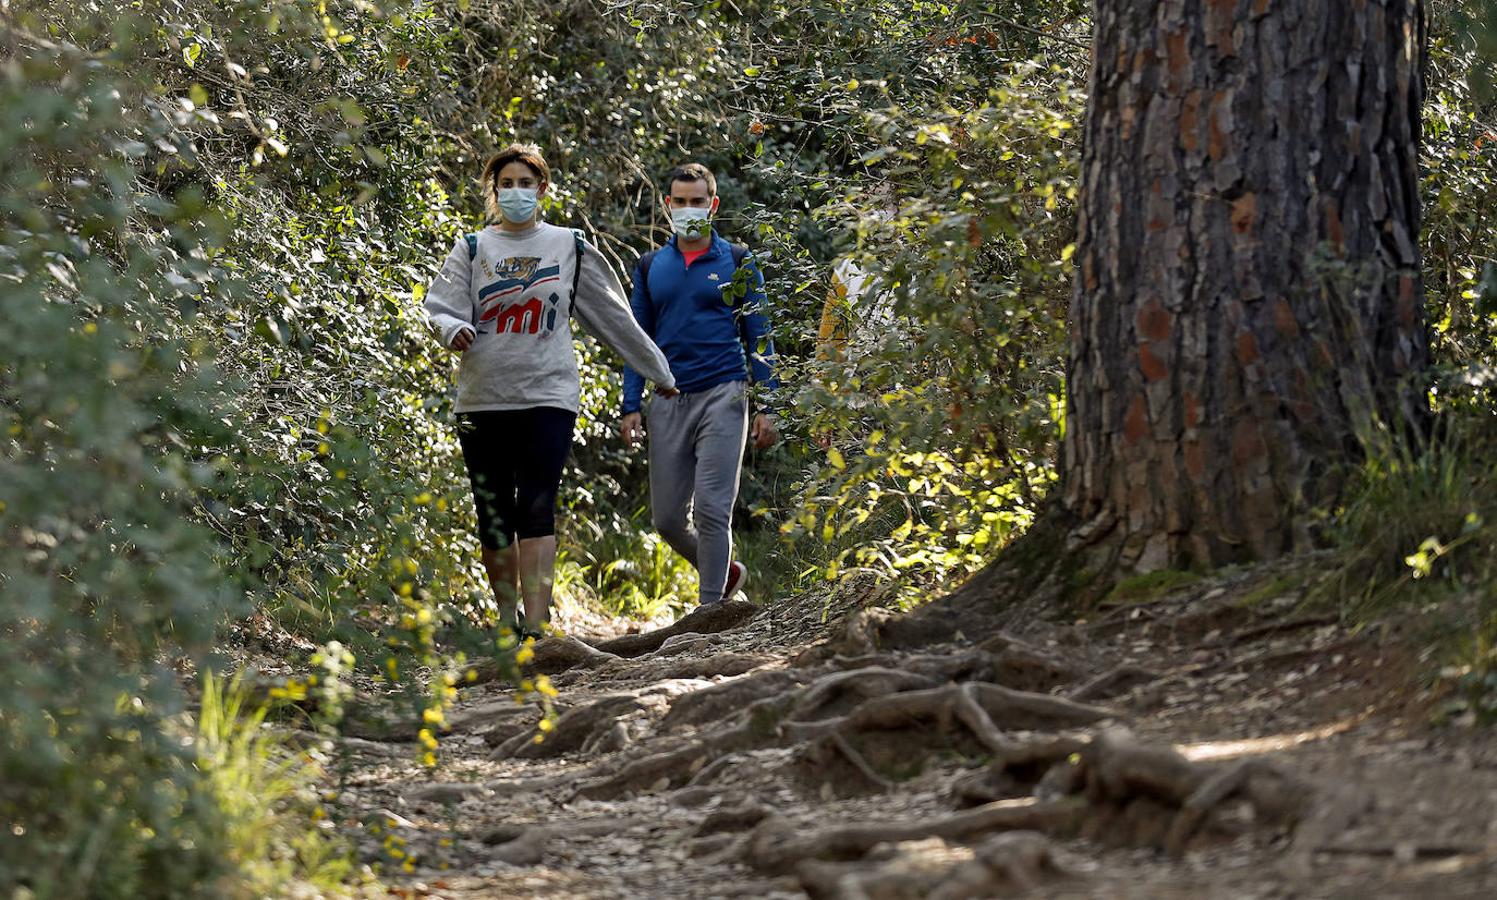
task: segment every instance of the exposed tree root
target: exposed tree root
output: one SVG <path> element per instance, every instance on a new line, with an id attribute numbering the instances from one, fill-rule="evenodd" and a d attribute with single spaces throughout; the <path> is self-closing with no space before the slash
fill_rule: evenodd
<path id="1" fill-rule="evenodd" d="M 918 840 L 933 837 L 960 840 L 995 831 L 1029 830 L 1057 833 L 1073 830 L 1080 822 L 1085 812 L 1085 802 L 1079 798 L 1065 798 L 1057 801 L 1002 801 L 943 817 L 912 821 L 836 827 L 803 832 L 779 817 L 768 819 L 755 828 L 743 848 L 746 862 L 761 870 L 773 873 L 789 873 L 798 862 L 813 859 L 857 859 L 879 844 Z"/>
<path id="2" fill-rule="evenodd" d="M 860 611 L 849 618 L 838 633 L 821 646 L 826 657 L 838 655 L 853 656 L 897 649 L 913 649 L 953 640 L 958 635 L 953 621 L 905 615 L 885 608 L 873 608 Z"/>
<path id="3" fill-rule="evenodd" d="M 458 803 L 470 798 L 488 796 L 492 794 L 491 789 L 481 783 L 467 782 L 437 782 L 419 786 L 405 793 L 402 798 L 409 803 L 432 803 L 443 804 Z"/>
<path id="4" fill-rule="evenodd" d="M 975 900 L 1032 890 L 1054 877 L 1073 878 L 1080 874 L 1073 863 L 1043 835 L 1032 831 L 1017 831 L 992 836 L 970 851 L 962 852 L 939 839 L 903 843 L 892 847 L 888 859 L 875 859 L 879 854 L 869 855 L 878 866 L 870 868 L 867 863 L 835 863 L 812 860 L 801 863 L 796 870 L 803 886 L 812 897 L 833 900 Z"/>
<path id="5" fill-rule="evenodd" d="M 1337 624 L 1342 620 L 1338 614 L 1322 614 L 1287 620 L 1274 621 L 1237 631 L 1218 642 L 1224 645 L 1234 645 L 1252 642 L 1268 636 L 1284 634 L 1294 631 Z"/>
<path id="6" fill-rule="evenodd" d="M 331 737 L 315 731 L 304 729 L 289 729 L 280 732 L 297 746 L 308 747 L 322 744 L 329 740 L 344 751 L 363 753 L 385 757 L 400 757 L 409 756 L 410 748 L 395 743 L 365 740 L 361 738 L 339 735 Z"/>
<path id="7" fill-rule="evenodd" d="M 578 771 L 570 771 L 564 774 L 521 779 L 495 780 L 480 785 L 484 790 L 497 794 L 521 794 L 546 792 L 565 787 L 570 788 L 580 780 L 585 780 L 600 775 L 604 770 L 604 766 L 596 764 Z"/>
<path id="8" fill-rule="evenodd" d="M 534 731 L 534 726 L 532 722 L 521 719 L 511 719 L 499 724 L 482 734 L 482 738 L 489 747 L 496 748 L 503 745 L 518 735 L 531 735 Z"/>
<path id="9" fill-rule="evenodd" d="M 954 633 L 931 618 L 902 632 L 886 611 L 864 610 L 837 637 L 800 662 L 825 669 L 758 669 L 776 659 L 766 654 L 727 652 L 699 658 L 684 657 L 712 643 L 695 635 L 743 623 L 756 609 L 749 603 L 699 609 L 666 630 L 617 639 L 578 655 L 580 664 L 597 667 L 588 679 L 631 680 L 645 672 L 670 679 L 606 695 L 564 713 L 539 745 L 532 730 L 515 731 L 494 751 L 497 758 L 626 752 L 594 766 L 585 780 L 550 780 L 536 789 L 571 787 L 567 799 L 603 800 L 676 789 L 673 802 L 701 801 L 751 751 L 787 746 L 799 764 L 792 770 L 831 791 L 839 773 L 858 791 L 895 791 L 910 769 L 943 745 L 988 762 L 981 772 L 959 779 L 953 787 L 958 802 L 982 805 L 930 818 L 807 829 L 791 825 L 751 799 L 707 815 L 690 843 L 692 854 L 744 860 L 762 873 L 797 876 L 811 895 L 842 898 L 981 897 L 1031 888 L 1072 870 L 1045 837 L 1078 835 L 1181 853 L 1202 832 L 1225 833 L 1236 822 L 1260 821 L 1303 828 L 1294 845 L 1300 862 L 1360 811 L 1353 801 L 1327 807 L 1310 784 L 1260 759 L 1228 765 L 1190 761 L 1170 748 L 1140 744 L 1122 728 L 1107 727 L 1092 736 L 1080 730 L 1123 718 L 1117 710 L 1095 703 L 1162 680 L 1161 672 L 1125 664 L 1079 684 L 1084 666 L 1054 652 L 1001 633 L 963 652 L 899 655 L 886 649 L 903 641 L 950 640 Z M 551 840 L 586 832 L 575 825 L 511 827 L 484 838 L 501 845 L 496 858 L 524 866 L 540 863 Z M 411 799 L 456 803 L 521 785 L 432 785 Z M 1201 610 L 1190 628 L 1219 625 L 1237 613 Z M 497 708 L 463 722 L 466 729 L 495 718 L 512 725 L 514 716 Z M 630 746 L 651 732 L 662 735 L 637 749 Z M 663 735 L 692 727 L 702 731 L 672 738 Z"/>
<path id="10" fill-rule="evenodd" d="M 592 755 L 610 753 L 620 751 L 634 742 L 634 735 L 624 722 L 616 722 L 610 727 L 596 731 L 588 737 L 581 748 L 582 755 Z"/>
<path id="11" fill-rule="evenodd" d="M 1154 682 L 1163 676 L 1159 672 L 1133 665 L 1123 665 L 1110 670 L 1092 679 L 1070 693 L 1069 698 L 1078 702 L 1090 702 L 1107 699 L 1130 690 L 1139 685 Z"/>
<path id="12" fill-rule="evenodd" d="M 851 764 L 857 772 L 874 785 L 888 792 L 893 792 L 897 786 L 893 781 L 884 777 L 852 746 L 841 732 L 834 731 L 817 744 L 813 744 L 809 751 L 813 760 L 819 763 L 825 762 L 825 751 L 830 748 Z"/>
<path id="13" fill-rule="evenodd" d="M 1083 837 L 1120 845 L 1156 847 L 1173 853 L 1265 823 L 1295 836 L 1280 864 L 1308 873 L 1315 852 L 1336 840 L 1366 805 L 1366 797 L 1347 790 L 1335 796 L 1259 758 L 1235 763 L 1193 762 L 1167 746 L 1147 746 L 1113 724 L 1140 696 L 1206 678 L 1227 657 L 1254 659 L 1232 634 L 1269 635 L 1319 624 L 1303 619 L 1264 629 L 1267 619 L 1233 608 L 1229 600 L 1154 606 L 1161 620 L 1140 624 L 1150 644 L 1163 647 L 1180 629 L 1223 645 L 1205 654 L 1147 657 L 1144 642 L 1091 649 L 1085 628 L 1014 619 L 1005 609 L 982 621 L 995 628 L 970 640 L 932 614 L 912 621 L 880 609 L 858 612 L 837 636 L 783 669 L 780 655 L 736 651 L 737 638 L 709 636 L 747 621 L 757 608 L 742 603 L 699 610 L 666 629 L 579 649 L 568 641 L 536 645 L 559 665 L 571 658 L 577 692 L 538 745 L 532 709 L 498 701 L 454 719 L 454 730 L 486 731 L 499 759 L 598 755 L 585 771 L 523 781 L 432 784 L 404 796 L 419 804 L 463 804 L 465 813 L 517 792 L 546 791 L 546 797 L 515 809 L 663 793 L 677 809 L 667 813 L 694 831 L 668 835 L 705 864 L 742 863 L 820 898 L 976 898 L 1027 891 L 1078 872 L 1050 840 Z M 557 809 L 553 823 L 498 828 L 484 835 L 499 860 L 518 865 L 541 864 L 552 842 L 625 828 L 628 822 L 568 820 Z M 824 819 L 885 804 L 868 794 L 898 791 L 921 797 L 902 818 Z M 822 817 L 813 822 L 783 819 L 759 798 Z M 817 790 L 823 798 L 861 797 L 811 812 Z M 949 646 L 911 654 L 894 649 L 943 641 Z M 629 808 L 665 812 L 665 804 L 647 801 Z"/>
<path id="14" fill-rule="evenodd" d="M 506 696 L 504 698 L 461 709 L 453 713 L 448 722 L 448 730 L 453 733 L 461 733 L 480 730 L 497 725 L 519 720 L 532 713 L 532 707 L 514 702 L 514 697 Z"/>
<path id="15" fill-rule="evenodd" d="M 1166 602 L 1166 597 L 1157 600 L 1133 603 L 1115 608 L 1085 626 L 1084 632 L 1089 638 L 1100 639 L 1113 635 L 1139 625 L 1156 621 L 1159 614 L 1150 607 Z"/>
<path id="16" fill-rule="evenodd" d="M 771 808 L 752 799 L 746 799 L 735 805 L 720 808 L 708 815 L 698 827 L 696 834 L 703 835 L 720 832 L 739 832 L 753 827 L 775 814 Z"/>
<path id="17" fill-rule="evenodd" d="M 892 781 L 875 769 L 850 739 L 860 733 L 901 731 L 918 734 L 956 722 L 966 727 L 999 768 L 1055 758 L 1081 749 L 1079 739 L 1053 736 L 1039 741 L 1009 736 L 1004 730 L 1058 730 L 1118 717 L 1114 710 L 1077 703 L 1068 699 L 973 682 L 929 688 L 930 679 L 897 670 L 876 668 L 829 674 L 796 694 L 780 692 L 757 702 L 739 714 L 741 724 L 687 744 L 631 760 L 614 775 L 582 786 L 577 795 L 597 800 L 639 790 L 664 790 L 692 778 L 723 755 L 777 742 L 811 743 L 804 755 L 814 763 L 842 758 L 868 781 L 887 791 Z M 622 699 L 564 715 L 556 731 L 565 735 L 576 721 L 581 732 L 617 714 L 613 703 L 626 705 L 634 701 Z M 549 754 L 543 745 L 526 745 L 525 738 L 515 737 L 499 752 Z M 746 681 L 743 690 L 776 689 L 781 681 L 767 677 L 761 682 Z M 699 711 L 721 707 L 708 701 L 692 701 L 689 693 L 678 702 Z M 556 744 L 565 752 L 586 742 L 584 736 Z M 709 689 L 718 698 L 736 698 L 723 686 Z M 835 716 L 850 695 L 855 705 L 845 715 Z"/>
<path id="18" fill-rule="evenodd" d="M 645 709 L 648 701 L 634 693 L 609 695 L 586 706 L 565 712 L 556 720 L 555 727 L 549 735 L 544 735 L 532 726 L 516 733 L 495 748 L 491 755 L 493 759 L 554 757 L 578 750 L 599 732 L 611 729 L 617 716 Z M 534 740 L 537 736 L 544 737 L 539 744 Z"/>
<path id="19" fill-rule="evenodd" d="M 1054 763 L 1034 790 L 1039 796 L 1001 800 L 945 817 L 902 823 L 882 823 L 801 831 L 776 818 L 759 824 L 740 849 L 748 863 L 766 872 L 798 871 L 816 896 L 907 896 L 900 893 L 869 893 L 870 885 L 905 884 L 899 872 L 884 871 L 881 879 L 825 866 L 796 869 L 804 861 L 858 859 L 877 845 L 935 837 L 963 841 L 988 832 L 1021 829 L 1068 835 L 1080 827 L 1181 853 L 1207 820 L 1228 798 L 1243 797 L 1264 820 L 1292 824 L 1314 808 L 1315 792 L 1308 783 L 1268 763 L 1254 759 L 1225 767 L 1191 762 L 1170 748 L 1139 745 L 1124 729 L 1107 729 L 1088 742 L 1074 736 L 1052 735 L 1036 740 L 1015 740 L 996 727 L 993 713 L 1020 709 L 1032 715 L 1037 706 L 1034 695 L 1015 700 L 1015 693 L 992 685 L 973 683 L 890 695 L 870 700 L 840 719 L 807 723 L 785 722 L 786 733 L 820 729 L 819 752 L 840 754 L 870 781 L 892 789 L 892 783 L 870 765 L 847 739 L 849 722 L 865 728 L 936 719 L 962 723 L 996 758 L 994 768 Z M 978 854 L 975 866 L 955 866 L 938 880 L 932 896 L 986 896 L 1003 884 L 1016 889 L 1030 888 L 1052 859 L 1047 842 L 1024 838 L 987 845 L 988 855 Z M 1106 712 L 1046 696 L 1065 705 L 1044 708 L 1049 715 L 1100 717 Z M 1346 827 L 1344 813 L 1332 813 L 1318 831 Z"/>
<path id="20" fill-rule="evenodd" d="M 668 638 L 653 652 L 647 655 L 651 659 L 662 658 L 696 650 L 705 649 L 714 645 L 718 639 L 715 635 L 707 635 L 695 633 L 678 634 Z"/>
<path id="21" fill-rule="evenodd" d="M 1180 853 L 1197 832 L 1205 818 L 1230 796 L 1241 795 L 1266 819 L 1291 824 L 1311 810 L 1316 794 L 1309 783 L 1264 760 L 1248 760 L 1224 767 L 1191 762 L 1170 748 L 1139 744 L 1123 729 L 1108 729 L 1092 740 L 1082 752 L 1074 773 L 1075 783 L 1093 804 L 1121 809 L 1140 797 L 1156 802 L 1173 814 L 1160 842 L 1168 852 Z"/>
<path id="22" fill-rule="evenodd" d="M 729 752 L 714 759 L 695 774 L 687 783 L 687 787 L 709 785 L 723 772 L 727 770 L 741 759 L 740 754 L 733 752 Z"/>
<path id="23" fill-rule="evenodd" d="M 626 635 L 598 644 L 596 650 L 622 657 L 638 657 L 655 651 L 670 638 L 687 633 L 707 634 L 725 631 L 742 624 L 754 616 L 759 610 L 758 606 L 748 601 L 728 601 L 721 603 L 699 607 L 670 626 L 643 634 Z"/>
<path id="24" fill-rule="evenodd" d="M 1010 746 L 1010 742 L 998 733 L 997 721 L 1010 730 L 1025 730 L 1065 728 L 1119 717 L 1117 711 L 1078 703 L 1056 696 L 1013 690 L 992 684 L 970 683 L 923 690 L 908 691 L 868 700 L 841 718 L 811 722 L 785 722 L 784 731 L 795 740 L 811 740 L 833 732 L 886 731 L 922 727 L 933 720 L 941 724 L 957 720 L 966 725 L 993 753 Z"/>
<path id="25" fill-rule="evenodd" d="M 1303 813 L 1297 826 L 1289 852 L 1280 865 L 1285 872 L 1298 877 L 1308 877 L 1312 871 L 1314 853 L 1331 846 L 1334 840 L 1344 835 L 1352 825 L 1372 804 L 1372 797 L 1358 786 L 1340 785 L 1329 789 L 1326 795 L 1318 798 L 1308 811 Z"/>
<path id="26" fill-rule="evenodd" d="M 989 681 L 1017 689 L 1045 691 L 1074 680 L 1082 674 L 1080 668 L 1064 658 L 1006 636 L 997 636 L 976 649 L 957 654 L 927 654 L 898 656 L 888 653 L 873 653 L 856 656 L 835 656 L 827 660 L 833 667 L 843 670 L 875 668 L 891 668 L 928 677 L 939 683 L 947 681 Z"/>
<path id="27" fill-rule="evenodd" d="M 666 731 L 724 721 L 738 714 L 757 701 L 786 693 L 804 683 L 806 678 L 804 674 L 778 670 L 769 670 L 739 677 L 712 687 L 682 695 L 673 700 L 670 710 L 661 723 L 661 728 Z"/>
<path id="28" fill-rule="evenodd" d="M 880 733 L 869 745 L 889 749 L 888 733 L 924 734 L 948 729 L 951 724 L 960 723 L 992 759 L 991 770 L 997 776 L 1009 768 L 1055 761 L 1081 749 L 1086 741 L 1072 736 L 1014 737 L 995 724 L 995 717 L 1017 729 L 1031 730 L 1038 722 L 1052 730 L 1114 717 L 1112 710 L 1078 705 L 1059 697 L 1015 691 L 993 685 L 972 682 L 927 690 L 909 691 L 869 700 L 841 718 L 811 722 L 786 721 L 781 727 L 786 735 L 797 741 L 809 741 L 804 757 L 820 772 L 835 758 L 846 760 L 863 779 L 884 790 L 893 790 L 893 782 L 874 767 L 849 739 L 865 732 Z M 893 754 L 907 767 L 910 757 L 896 748 Z"/>
<path id="29" fill-rule="evenodd" d="M 519 866 L 533 866 L 543 862 L 549 845 L 557 839 L 609 834 L 628 828 L 632 823 L 626 821 L 607 819 L 597 819 L 570 822 L 564 825 L 525 825 L 503 824 L 490 829 L 478 837 L 484 844 L 497 845 L 491 856 L 496 860 Z"/>
<path id="30" fill-rule="evenodd" d="M 732 677 L 744 674 L 767 664 L 776 662 L 777 658 L 771 654 L 727 652 L 704 658 L 681 660 L 669 664 L 658 670 L 662 677 L 679 679 L 692 678 Z"/>
<path id="31" fill-rule="evenodd" d="M 532 644 L 534 658 L 524 667 L 525 671 L 540 674 L 555 674 L 575 668 L 593 668 L 618 659 L 618 655 L 598 650 L 574 637 L 567 635 L 552 635 Z M 465 673 L 464 680 L 466 684 L 482 684 L 492 682 L 505 676 L 508 672 L 497 659 L 483 659 L 469 666 Z"/>
<path id="32" fill-rule="evenodd" d="M 847 712 L 850 707 L 869 699 L 910 690 L 935 687 L 938 683 L 934 678 L 909 672 L 879 667 L 871 667 L 827 675 L 815 681 L 803 692 L 790 713 L 790 718 L 797 721 L 808 721 L 826 718 Z"/>
<path id="33" fill-rule="evenodd" d="M 1033 691 L 1047 691 L 1075 680 L 1083 674 L 1081 668 L 1068 660 L 1051 653 L 1023 646 L 1012 646 L 993 656 L 991 672 L 984 680 L 989 680 L 1010 688 Z"/>
<path id="34" fill-rule="evenodd" d="M 612 774 L 583 783 L 574 792 L 573 797 L 587 799 L 609 799 L 640 791 L 659 792 L 686 782 L 714 760 L 725 754 L 753 748 L 769 741 L 773 738 L 745 725 L 719 732 L 703 740 L 693 741 L 684 746 L 634 759 Z"/>
<path id="35" fill-rule="evenodd" d="M 518 758 L 549 758 L 606 744 L 617 750 L 629 741 L 627 729 L 621 734 L 617 733 L 621 718 L 637 713 L 664 714 L 672 698 L 710 685 L 705 681 L 669 679 L 631 691 L 608 694 L 586 705 L 565 712 L 556 721 L 548 734 L 533 726 L 514 734 L 498 746 L 491 755 L 495 759 Z"/>
<path id="36" fill-rule="evenodd" d="M 1089 738 L 1077 733 L 1061 733 L 1029 737 L 1023 740 L 1012 740 L 996 751 L 992 760 L 988 765 L 957 780 L 953 786 L 953 794 L 961 805 L 970 806 L 1031 794 L 1044 798 L 1062 796 L 1066 791 L 1053 790 L 1047 785 L 1035 783 L 1056 764 L 1065 760 L 1086 746 Z"/>

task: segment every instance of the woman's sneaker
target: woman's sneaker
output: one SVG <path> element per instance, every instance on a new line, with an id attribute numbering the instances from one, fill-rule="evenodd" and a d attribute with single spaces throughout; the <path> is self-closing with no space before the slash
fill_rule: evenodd
<path id="1" fill-rule="evenodd" d="M 723 595 L 723 601 L 731 600 L 747 581 L 747 567 L 740 561 L 735 560 L 730 563 Z"/>

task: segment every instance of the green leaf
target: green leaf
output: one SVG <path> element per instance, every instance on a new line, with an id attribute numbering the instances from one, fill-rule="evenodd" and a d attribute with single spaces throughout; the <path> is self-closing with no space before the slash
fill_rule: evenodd
<path id="1" fill-rule="evenodd" d="M 261 318 L 256 324 L 255 331 L 263 338 L 274 343 L 284 345 L 287 339 L 279 322 L 272 315 Z"/>

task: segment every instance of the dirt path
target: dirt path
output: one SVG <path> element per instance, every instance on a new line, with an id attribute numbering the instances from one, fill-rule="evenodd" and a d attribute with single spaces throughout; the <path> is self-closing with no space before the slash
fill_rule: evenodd
<path id="1" fill-rule="evenodd" d="M 1100 611 L 1081 623 L 1012 622 L 994 634 L 952 635 L 877 611 L 862 611 L 852 592 L 833 604 L 811 598 L 761 609 L 745 604 L 690 618 L 667 631 L 597 643 L 613 657 L 555 639 L 537 655 L 542 669 L 583 661 L 553 675 L 561 718 L 543 743 L 534 743 L 536 715 L 495 682 L 467 689 L 436 772 L 416 766 L 410 745 L 356 744 L 340 806 L 361 824 L 361 847 L 404 897 L 980 897 L 1018 894 L 1049 897 L 1497 897 L 1497 745 L 1484 732 L 1433 728 L 1397 637 L 1352 634 L 1273 589 L 1285 579 L 1260 571 L 1184 587 L 1165 597 Z"/>

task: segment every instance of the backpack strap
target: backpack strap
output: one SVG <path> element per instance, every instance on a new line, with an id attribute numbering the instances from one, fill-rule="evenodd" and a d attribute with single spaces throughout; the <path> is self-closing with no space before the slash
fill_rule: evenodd
<path id="1" fill-rule="evenodd" d="M 574 238 L 575 258 L 571 290 L 571 302 L 575 304 L 576 293 L 579 282 L 581 262 L 585 251 L 586 244 L 581 229 L 571 229 Z"/>
<path id="2" fill-rule="evenodd" d="M 654 306 L 653 296 L 650 291 L 649 282 L 649 273 L 654 260 L 659 252 L 658 248 L 644 253 L 637 262 L 637 267 L 646 299 Z"/>
<path id="3" fill-rule="evenodd" d="M 465 236 L 468 249 L 468 256 L 470 263 L 474 260 L 477 252 L 478 236 L 476 233 L 470 233 Z"/>

